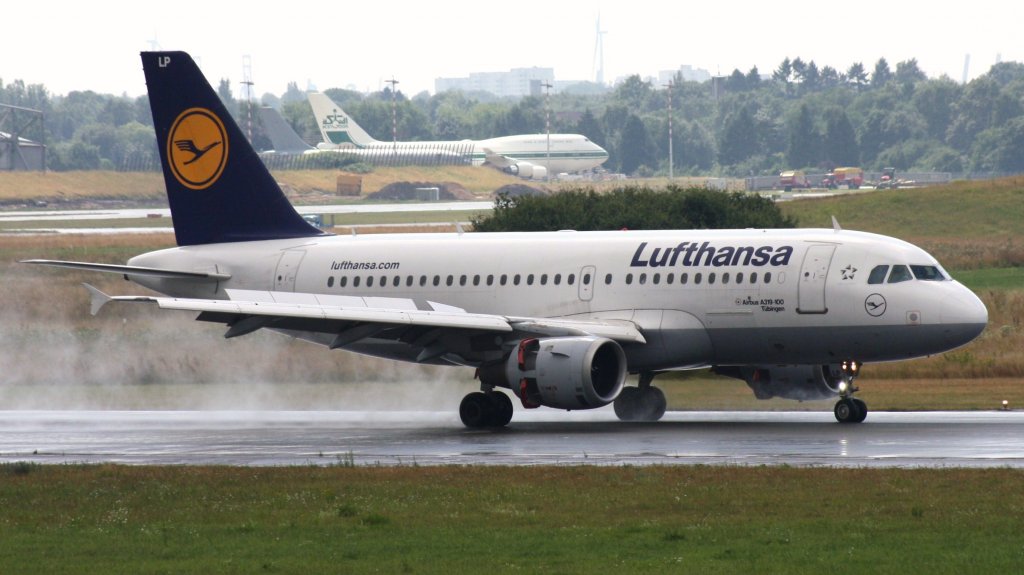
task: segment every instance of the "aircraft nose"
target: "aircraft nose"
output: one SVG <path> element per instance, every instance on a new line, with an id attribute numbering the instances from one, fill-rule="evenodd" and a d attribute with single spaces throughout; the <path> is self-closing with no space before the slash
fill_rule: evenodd
<path id="1" fill-rule="evenodd" d="M 965 287 L 959 285 L 960 289 L 957 294 L 945 298 L 940 315 L 943 325 L 949 330 L 949 334 L 955 345 L 963 345 L 971 341 L 982 333 L 988 322 L 988 316 L 987 309 L 982 301 L 971 291 Z"/>

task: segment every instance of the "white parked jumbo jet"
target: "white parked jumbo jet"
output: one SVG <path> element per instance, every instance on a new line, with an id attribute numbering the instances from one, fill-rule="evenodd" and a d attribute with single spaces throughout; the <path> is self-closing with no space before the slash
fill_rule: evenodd
<path id="1" fill-rule="evenodd" d="M 198 320 L 226 324 L 229 339 L 265 328 L 337 349 L 412 362 L 475 368 L 482 389 L 463 398 L 459 416 L 468 427 L 503 426 L 511 422 L 514 398 L 526 408 L 590 409 L 612 404 L 620 419 L 659 420 L 666 407 L 665 396 L 651 383 L 655 375 L 670 370 L 708 367 L 745 380 L 759 398 L 821 399 L 839 397 L 834 412 L 840 422 L 860 422 L 868 414 L 865 403 L 853 397 L 853 380 L 863 363 L 909 359 L 940 353 L 971 342 L 986 326 L 987 310 L 974 294 L 947 274 L 933 257 L 909 243 L 879 235 L 834 229 L 798 230 L 648 231 L 332 236 L 308 225 L 293 209 L 191 58 L 184 52 L 144 52 L 142 57 L 178 247 L 139 255 L 124 265 L 38 260 L 33 263 L 118 273 L 165 296 L 107 296 L 93 289 L 93 313 L 109 301 L 150 303 L 165 309 L 198 312 Z M 639 386 L 624 386 L 628 374 L 639 374 Z"/>
<path id="2" fill-rule="evenodd" d="M 490 164 L 509 173 L 526 178 L 543 179 L 550 174 L 578 172 L 597 167 L 607 160 L 608 152 L 584 136 L 576 134 L 548 134 L 515 135 L 479 140 L 412 142 L 387 142 L 374 139 L 324 93 L 309 93 L 308 98 L 324 140 L 317 148 L 324 150 L 370 150 L 391 151 L 398 154 L 427 152 L 456 153 L 466 156 L 473 165 Z"/>

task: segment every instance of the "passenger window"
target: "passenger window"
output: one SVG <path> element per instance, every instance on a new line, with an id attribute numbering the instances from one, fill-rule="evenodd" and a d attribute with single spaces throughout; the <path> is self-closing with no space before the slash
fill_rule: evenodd
<path id="1" fill-rule="evenodd" d="M 396 275 L 393 280 L 393 287 L 399 287 L 401 283 L 401 279 L 400 276 Z"/>
<path id="2" fill-rule="evenodd" d="M 626 285 L 631 285 L 633 280 L 633 275 L 629 272 L 626 276 L 625 281 Z"/>
<path id="3" fill-rule="evenodd" d="M 513 284 L 517 286 L 519 285 L 521 280 L 521 276 L 519 274 L 515 274 L 513 278 Z"/>
<path id="4" fill-rule="evenodd" d="M 767 284 L 771 282 L 771 274 L 770 272 L 766 272 L 764 275 L 764 283 Z"/>
<path id="5" fill-rule="evenodd" d="M 554 284 L 556 285 L 560 285 L 561 283 L 561 274 L 555 274 L 554 277 Z"/>
<path id="6" fill-rule="evenodd" d="M 474 275 L 473 278 L 473 282 L 472 282 L 474 286 L 478 286 L 480 283 L 480 276 L 478 275 Z"/>
<path id="7" fill-rule="evenodd" d="M 507 279 L 508 279 L 506 274 L 502 274 L 500 277 L 500 285 L 503 286 L 507 285 Z"/>
<path id="8" fill-rule="evenodd" d="M 613 275 L 609 273 L 610 274 L 606 274 L 606 276 L 605 281 L 606 285 L 610 285 L 612 283 L 613 279 Z"/>
<path id="9" fill-rule="evenodd" d="M 439 275 L 435 275 L 433 279 L 433 285 L 435 286 L 439 286 L 440 282 L 440 277 Z"/>
<path id="10" fill-rule="evenodd" d="M 646 273 L 641 273 L 639 276 L 639 284 L 642 285 L 646 284 L 647 278 L 647 277 Z"/>
<path id="11" fill-rule="evenodd" d="M 744 276 L 742 272 L 738 272 L 736 275 L 736 283 L 738 284 L 742 284 Z"/>
<path id="12" fill-rule="evenodd" d="M 660 274 L 656 273 L 655 273 L 652 278 L 652 283 L 656 285 L 660 284 Z"/>
<path id="13" fill-rule="evenodd" d="M 426 285 L 427 281 L 427 276 L 423 275 L 420 276 L 419 285 L 422 287 Z"/>
<path id="14" fill-rule="evenodd" d="M 575 275 L 573 274 L 569 274 L 567 281 L 568 285 L 574 285 L 575 281 Z"/>
<path id="15" fill-rule="evenodd" d="M 353 279 L 353 286 L 354 288 L 358 288 L 360 284 L 360 278 L 359 276 L 355 276 Z"/>
<path id="16" fill-rule="evenodd" d="M 459 281 L 459 285 L 461 286 L 465 286 L 467 282 L 467 276 L 465 275 L 461 275 Z"/>
<path id="17" fill-rule="evenodd" d="M 343 288 L 346 287 L 347 283 L 347 276 L 342 276 L 339 281 L 339 287 Z"/>
<path id="18" fill-rule="evenodd" d="M 446 278 L 446 286 L 452 286 L 454 282 L 454 276 L 449 274 Z"/>
<path id="19" fill-rule="evenodd" d="M 492 286 L 494 282 L 494 276 L 491 274 L 487 275 L 486 284 L 488 286 Z"/>
<path id="20" fill-rule="evenodd" d="M 883 283 L 887 274 L 889 267 L 888 265 L 878 265 L 873 268 L 870 273 L 868 279 L 868 284 L 879 284 Z"/>
<path id="21" fill-rule="evenodd" d="M 702 280 L 702 274 L 700 273 L 696 273 L 694 279 L 695 284 L 697 285 L 701 284 Z"/>
<path id="22" fill-rule="evenodd" d="M 666 283 L 670 285 L 673 284 L 674 280 L 674 274 L 672 273 L 668 273 L 666 277 Z"/>
<path id="23" fill-rule="evenodd" d="M 723 284 L 729 284 L 730 274 L 727 272 L 723 274 L 722 281 Z"/>
<path id="24" fill-rule="evenodd" d="M 904 265 L 897 265 L 893 267 L 888 280 L 888 283 L 898 283 L 914 279 L 909 269 Z"/>
<path id="25" fill-rule="evenodd" d="M 541 285 L 545 285 L 547 284 L 548 276 L 547 274 L 542 274 L 540 278 L 540 283 Z"/>
<path id="26" fill-rule="evenodd" d="M 591 282 L 591 277 L 589 273 L 583 276 L 582 281 L 584 285 L 589 285 Z"/>
<path id="27" fill-rule="evenodd" d="M 406 286 L 410 288 L 413 284 L 414 279 L 413 276 L 409 275 L 406 279 Z"/>
<path id="28" fill-rule="evenodd" d="M 528 274 L 527 279 L 527 285 L 533 285 L 534 281 L 534 274 Z"/>
<path id="29" fill-rule="evenodd" d="M 753 284 L 757 283 L 757 276 L 758 278 L 757 272 L 751 272 L 749 280 L 749 283 Z"/>
<path id="30" fill-rule="evenodd" d="M 367 277 L 366 286 L 371 288 L 374 284 L 374 280 L 373 276 L 369 276 Z"/>
<path id="31" fill-rule="evenodd" d="M 684 285 L 688 283 L 688 273 L 682 273 L 680 277 L 680 285 Z"/>
<path id="32" fill-rule="evenodd" d="M 335 281 L 333 276 L 329 276 L 327 282 L 327 287 L 329 288 L 333 287 Z"/>
<path id="33" fill-rule="evenodd" d="M 716 279 L 716 273 L 713 272 L 709 274 L 708 282 L 709 280 L 709 285 L 713 285 L 715 283 Z"/>

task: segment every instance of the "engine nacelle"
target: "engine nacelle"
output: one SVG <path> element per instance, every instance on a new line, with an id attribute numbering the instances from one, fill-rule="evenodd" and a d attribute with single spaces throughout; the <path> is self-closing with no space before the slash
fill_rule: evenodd
<path id="1" fill-rule="evenodd" d="M 610 339 L 589 336 L 524 339 L 504 362 L 481 367 L 478 375 L 483 384 L 512 389 L 527 408 L 541 405 L 566 410 L 599 408 L 614 401 L 621 391 L 627 374 L 625 354 L 620 346 Z"/>
<path id="2" fill-rule="evenodd" d="M 532 164 L 527 162 L 518 162 L 503 169 L 507 173 L 528 179 L 533 179 L 537 180 L 544 179 L 547 175 L 547 167 Z"/>
<path id="3" fill-rule="evenodd" d="M 838 396 L 841 390 L 840 386 L 845 380 L 842 364 L 827 364 L 823 365 L 741 366 L 715 367 L 714 373 L 744 380 L 753 391 L 757 399 L 769 399 L 775 397 L 804 401 L 826 399 Z"/>

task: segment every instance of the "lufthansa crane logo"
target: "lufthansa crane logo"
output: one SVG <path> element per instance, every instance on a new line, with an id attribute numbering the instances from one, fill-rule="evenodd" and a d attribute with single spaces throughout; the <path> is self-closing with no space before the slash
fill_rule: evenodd
<path id="1" fill-rule="evenodd" d="M 167 153 L 168 162 L 175 177 L 183 186 L 195 190 L 203 190 L 214 184 L 222 174 L 228 158 L 229 144 L 225 128 L 220 118 L 208 109 L 200 108 L 190 108 L 180 113 L 172 125 L 167 141 Z"/>
<path id="2" fill-rule="evenodd" d="M 887 304 L 885 299 L 881 294 L 873 293 L 866 298 L 865 303 L 865 311 L 870 315 L 874 317 L 879 317 L 885 313 Z"/>

